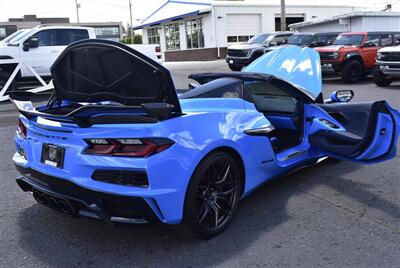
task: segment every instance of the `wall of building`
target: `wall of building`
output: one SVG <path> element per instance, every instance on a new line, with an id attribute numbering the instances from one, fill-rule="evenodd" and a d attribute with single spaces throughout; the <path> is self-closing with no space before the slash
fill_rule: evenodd
<path id="1" fill-rule="evenodd" d="M 361 31 L 361 29 L 367 30 L 370 31 L 400 31 L 400 16 L 384 16 L 380 17 L 364 17 L 360 18 L 361 24 L 361 28 L 356 27 L 352 20 L 352 30 L 355 29 L 354 31 Z"/>
<path id="2" fill-rule="evenodd" d="M 339 24 L 339 22 L 340 21 L 337 20 L 317 25 L 313 25 L 302 27 L 294 30 L 301 32 L 342 32 L 349 31 L 349 26 L 344 24 Z"/>
<path id="3" fill-rule="evenodd" d="M 294 29 L 301 32 L 312 32 L 335 31 L 396 31 L 400 31 L 400 16 L 397 17 L 393 16 L 384 16 L 378 17 L 367 16 L 363 17 L 355 17 L 341 20 L 342 22 L 347 24 L 340 24 L 338 20 L 306 26 L 299 28 Z"/>
<path id="4" fill-rule="evenodd" d="M 217 5 L 213 7 L 214 15 L 216 19 L 216 29 L 217 45 L 220 47 L 226 47 L 228 44 L 226 39 L 227 17 L 230 14 L 261 14 L 261 32 L 270 32 L 275 31 L 275 17 L 280 15 L 280 7 L 278 6 L 257 5 L 247 6 L 234 5 L 230 6 L 224 5 Z M 286 14 L 293 15 L 304 16 L 304 20 L 319 19 L 328 18 L 337 15 L 348 13 L 354 11 L 354 7 L 322 6 L 286 6 Z"/>

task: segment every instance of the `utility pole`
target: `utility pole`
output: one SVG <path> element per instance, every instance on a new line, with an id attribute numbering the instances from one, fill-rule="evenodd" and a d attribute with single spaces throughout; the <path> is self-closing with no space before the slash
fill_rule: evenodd
<path id="1" fill-rule="evenodd" d="M 286 23 L 285 6 L 285 0 L 281 0 L 281 4 L 280 2 L 281 8 L 281 31 L 286 31 Z"/>
<path id="2" fill-rule="evenodd" d="M 133 25 L 132 10 L 132 5 L 131 0 L 129 0 L 129 4 L 130 18 L 130 39 L 132 45 L 133 43 Z"/>
<path id="3" fill-rule="evenodd" d="M 79 12 L 80 4 L 78 4 L 77 0 L 75 0 L 76 9 L 77 19 L 78 24 L 80 24 L 79 16 Z"/>

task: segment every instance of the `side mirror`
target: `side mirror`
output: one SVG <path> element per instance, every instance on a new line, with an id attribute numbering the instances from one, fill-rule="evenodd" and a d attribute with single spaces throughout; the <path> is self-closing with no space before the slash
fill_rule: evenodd
<path id="1" fill-rule="evenodd" d="M 37 48 L 39 45 L 38 38 L 33 36 L 32 36 L 23 43 L 23 49 L 24 51 L 28 51 L 31 48 Z"/>
<path id="2" fill-rule="evenodd" d="M 269 46 L 276 46 L 279 44 L 277 42 L 273 41 L 272 40 L 269 44 Z"/>
<path id="3" fill-rule="evenodd" d="M 351 101 L 354 96 L 354 92 L 351 90 L 339 90 L 331 93 L 330 98 L 330 99 L 323 101 L 326 103 L 346 103 Z"/>

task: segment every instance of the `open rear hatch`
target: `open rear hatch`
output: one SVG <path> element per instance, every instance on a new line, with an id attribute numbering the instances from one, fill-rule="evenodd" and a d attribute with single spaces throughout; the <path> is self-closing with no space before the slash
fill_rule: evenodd
<path id="1" fill-rule="evenodd" d="M 122 44 L 110 41 L 89 39 L 75 43 L 66 48 L 51 67 L 54 87 L 54 92 L 47 105 L 41 109 L 32 108 L 27 99 L 27 93 L 15 92 L 9 95 L 21 113 L 28 117 L 40 116 L 62 121 L 73 121 L 81 126 L 89 126 L 96 123 L 130 123 L 129 116 L 134 123 L 140 116 L 145 121 L 157 120 L 172 116 L 181 114 L 181 109 L 174 85 L 169 71 L 158 63 L 129 47 Z"/>

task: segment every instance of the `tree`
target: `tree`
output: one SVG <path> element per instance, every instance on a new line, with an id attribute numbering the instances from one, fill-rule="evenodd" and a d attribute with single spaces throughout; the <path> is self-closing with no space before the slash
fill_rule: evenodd
<path id="1" fill-rule="evenodd" d="M 131 42 L 131 29 L 129 29 L 127 35 L 123 37 L 123 39 L 121 41 L 122 43 L 127 44 L 132 44 L 130 43 L 137 44 L 142 44 L 142 35 L 138 34 L 137 35 L 134 31 L 133 34 L 133 42 Z"/>

